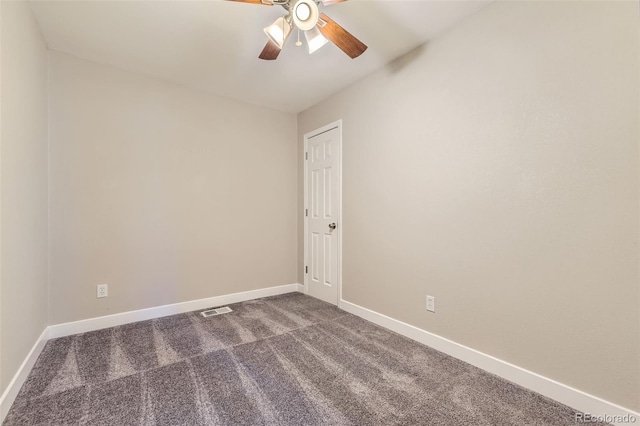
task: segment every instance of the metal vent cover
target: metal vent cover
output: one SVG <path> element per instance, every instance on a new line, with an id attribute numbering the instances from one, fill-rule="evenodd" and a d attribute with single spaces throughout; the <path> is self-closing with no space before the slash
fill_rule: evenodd
<path id="1" fill-rule="evenodd" d="M 232 309 L 226 306 L 224 307 L 216 308 L 200 312 L 203 317 L 209 317 L 227 313 L 232 312 Z"/>

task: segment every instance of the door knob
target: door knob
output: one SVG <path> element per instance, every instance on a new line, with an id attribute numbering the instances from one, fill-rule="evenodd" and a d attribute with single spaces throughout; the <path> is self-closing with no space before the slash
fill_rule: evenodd
<path id="1" fill-rule="evenodd" d="M 335 230 L 337 226 L 336 223 L 332 223 L 328 225 L 331 230 Z"/>

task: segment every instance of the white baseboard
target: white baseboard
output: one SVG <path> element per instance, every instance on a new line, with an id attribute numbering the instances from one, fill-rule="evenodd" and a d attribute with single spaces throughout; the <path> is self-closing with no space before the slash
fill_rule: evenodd
<path id="1" fill-rule="evenodd" d="M 594 416 L 634 416 L 635 420 L 630 423 L 640 424 L 640 414 L 610 402 L 558 382 L 504 361 L 416 327 L 360 306 L 341 299 L 340 307 L 344 310 L 404 336 L 433 348 L 491 373 L 550 398 L 584 413 L 588 413 Z M 610 419 L 608 421 L 614 424 L 629 424 L 629 422 L 617 422 Z"/>
<path id="2" fill-rule="evenodd" d="M 45 328 L 37 340 L 4 392 L 0 398 L 0 425 L 3 422 L 20 389 L 26 380 L 37 359 L 45 345 L 48 338 L 48 328 Z"/>
<path id="3" fill-rule="evenodd" d="M 49 338 L 55 338 L 107 328 L 130 323 L 213 307 L 292 292 L 303 292 L 303 286 L 299 284 L 289 284 L 280 286 L 266 288 L 219 296 L 161 306 L 88 319 L 49 326 Z"/>

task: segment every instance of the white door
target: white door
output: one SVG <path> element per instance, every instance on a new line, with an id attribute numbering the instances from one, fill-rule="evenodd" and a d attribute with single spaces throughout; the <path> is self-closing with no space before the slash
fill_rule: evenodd
<path id="1" fill-rule="evenodd" d="M 339 223 L 341 204 L 340 189 L 340 170 L 341 132 L 339 122 L 305 135 L 306 155 L 306 203 L 305 207 L 306 229 L 305 248 L 306 270 L 305 279 L 308 294 L 337 306 L 339 293 L 339 273 L 341 224 Z"/>

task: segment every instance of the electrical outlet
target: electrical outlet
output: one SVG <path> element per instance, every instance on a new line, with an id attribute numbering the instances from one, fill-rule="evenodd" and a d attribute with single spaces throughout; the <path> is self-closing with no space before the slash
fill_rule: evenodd
<path id="1" fill-rule="evenodd" d="M 107 284 L 103 284 L 101 285 L 97 285 L 97 298 L 104 298 L 108 296 L 108 286 Z"/>
<path id="2" fill-rule="evenodd" d="M 426 298 L 426 310 L 435 313 L 435 298 L 436 297 L 427 295 Z"/>

